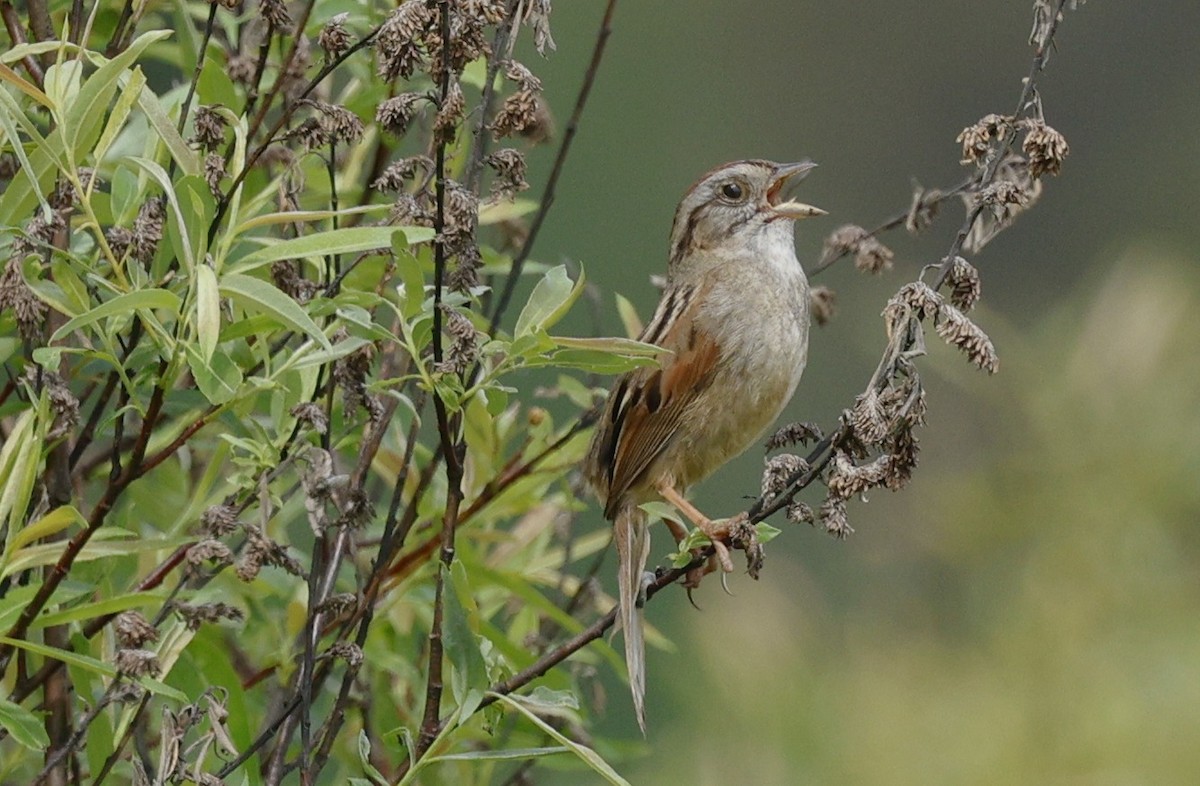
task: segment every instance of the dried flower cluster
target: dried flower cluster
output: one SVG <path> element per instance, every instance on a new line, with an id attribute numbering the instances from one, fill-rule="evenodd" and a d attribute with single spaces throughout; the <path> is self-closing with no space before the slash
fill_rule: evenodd
<path id="1" fill-rule="evenodd" d="M 844 255 L 854 254 L 856 268 L 861 271 L 877 274 L 890 270 L 893 266 L 894 254 L 873 235 L 858 225 L 845 225 L 835 231 L 826 238 L 820 266 Z"/>

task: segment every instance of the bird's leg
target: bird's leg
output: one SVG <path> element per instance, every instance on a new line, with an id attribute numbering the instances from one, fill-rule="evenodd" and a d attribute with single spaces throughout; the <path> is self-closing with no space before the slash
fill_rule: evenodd
<path id="1" fill-rule="evenodd" d="M 724 541 L 729 535 L 729 530 L 726 522 L 715 522 L 707 517 L 683 497 L 671 484 L 663 482 L 655 488 L 663 498 L 675 507 L 709 538 L 714 547 L 716 557 L 722 570 L 727 573 L 733 571 L 733 564 Z M 677 534 L 672 527 L 672 535 Z"/>

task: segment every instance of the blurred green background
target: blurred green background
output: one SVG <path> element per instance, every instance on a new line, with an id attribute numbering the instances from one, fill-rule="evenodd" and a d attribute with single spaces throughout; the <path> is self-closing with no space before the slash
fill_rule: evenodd
<path id="1" fill-rule="evenodd" d="M 1048 122 L 1066 135 L 1072 148 L 1061 177 L 1049 180 L 1040 204 L 977 256 L 985 298 L 975 317 L 998 345 L 1002 371 L 991 379 L 935 341 L 924 365 L 930 412 L 916 480 L 901 494 L 878 492 L 850 509 L 856 533 L 845 543 L 794 525 L 771 545 L 761 582 L 736 574 L 727 598 L 714 581 L 699 592 L 700 613 L 677 591 L 654 600 L 649 617 L 674 640 L 677 652 L 649 652 L 649 750 L 620 768 L 637 784 L 955 783 L 1194 784 L 1200 769 L 1200 347 L 1197 203 L 1200 196 L 1200 5 L 1193 0 L 1088 4 L 1066 17 L 1041 88 Z M 1030 61 L 1031 2 L 965 3 L 958 0 L 707 2 L 620 3 L 607 53 L 536 258 L 582 262 L 600 291 L 603 329 L 619 332 L 611 294 L 619 290 L 647 313 L 657 298 L 647 279 L 665 266 L 666 237 L 676 202 L 696 176 L 717 163 L 741 157 L 811 158 L 821 164 L 799 193 L 832 214 L 799 227 L 800 259 L 814 260 L 825 234 L 847 221 L 870 226 L 908 204 L 911 179 L 947 187 L 963 177 L 955 135 L 986 112 L 1012 112 Z M 894 272 L 871 280 L 844 263 L 816 279 L 839 292 L 839 317 L 813 336 L 810 368 L 785 418 L 830 423 L 866 384 L 883 346 L 880 309 L 890 293 L 944 253 L 963 213 L 952 204 L 925 237 L 885 237 L 898 255 Z M 536 63 L 562 131 L 591 50 L 603 2 L 556 3 L 557 54 Z M 762 455 L 753 450 L 697 489 L 696 500 L 714 515 L 736 512 L 757 489 Z M 609 679 L 606 729 L 636 738 L 626 688 Z M 540 150 L 529 180 L 542 183 L 554 149 Z M 580 775 L 543 773 L 536 782 L 578 783 Z M 661 558 L 671 541 L 659 530 L 655 554 Z"/>

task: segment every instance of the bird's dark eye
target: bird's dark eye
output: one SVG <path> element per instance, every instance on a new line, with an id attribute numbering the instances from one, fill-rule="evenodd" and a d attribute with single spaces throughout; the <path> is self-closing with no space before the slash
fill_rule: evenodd
<path id="1" fill-rule="evenodd" d="M 720 190 L 722 195 L 729 200 L 740 200 L 743 194 L 743 190 L 741 186 L 734 182 L 729 182 L 721 186 Z"/>

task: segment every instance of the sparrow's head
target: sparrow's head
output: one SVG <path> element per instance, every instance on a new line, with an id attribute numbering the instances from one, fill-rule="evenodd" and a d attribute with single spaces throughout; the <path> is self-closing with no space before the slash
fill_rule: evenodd
<path id="1" fill-rule="evenodd" d="M 802 179 L 816 165 L 811 161 L 783 164 L 762 160 L 745 160 L 725 164 L 706 173 L 689 190 L 678 207 L 671 236 L 671 261 L 673 266 L 689 255 L 699 252 L 758 248 L 767 238 L 777 235 L 790 237 L 790 223 L 800 219 L 823 215 L 827 211 L 783 197 L 786 186 Z"/>

